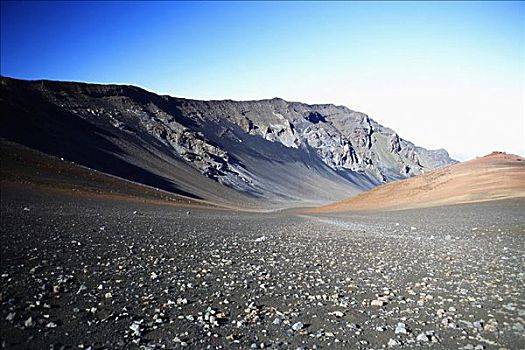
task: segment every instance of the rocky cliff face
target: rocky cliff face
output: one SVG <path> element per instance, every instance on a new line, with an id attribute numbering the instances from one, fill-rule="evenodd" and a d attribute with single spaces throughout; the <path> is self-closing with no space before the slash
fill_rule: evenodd
<path id="1" fill-rule="evenodd" d="M 381 183 L 421 174 L 429 170 L 454 162 L 444 150 L 431 151 L 416 146 L 400 137 L 394 131 L 379 124 L 364 114 L 341 106 L 327 105 L 310 105 L 278 99 L 255 101 L 200 101 L 157 95 L 132 86 L 101 85 L 44 81 L 30 82 L 1 78 L 2 110 L 13 115 L 2 115 L 3 123 L 13 123 L 5 118 L 15 118 L 29 109 L 32 113 L 41 114 L 43 110 L 52 110 L 86 122 L 100 131 L 95 133 L 116 144 L 125 140 L 141 147 L 153 154 L 180 160 L 206 177 L 235 190 L 262 196 L 273 186 L 275 196 L 292 196 L 288 188 L 295 188 L 294 193 L 311 189 L 301 189 L 301 184 L 291 183 L 295 177 L 298 182 L 307 182 L 306 178 L 314 179 L 309 172 L 339 185 L 344 184 L 356 191 L 367 189 Z M 16 140 L 16 125 L 4 131 L 2 136 Z M 272 179 L 284 176 L 289 183 L 272 183 Z M 60 125 L 55 125 L 57 134 L 64 133 Z M 294 165 L 301 166 L 303 174 L 297 173 Z M 318 182 L 317 187 L 326 187 L 326 182 Z M 49 112 L 44 118 L 55 118 Z M 29 123 L 39 123 L 34 117 Z"/>
<path id="2" fill-rule="evenodd" d="M 370 174 L 380 182 L 384 182 L 421 174 L 429 170 L 454 162 L 444 150 L 433 151 L 419 147 L 399 137 L 394 131 L 379 124 L 363 113 L 353 111 L 343 106 L 325 105 L 310 105 L 275 99 L 269 100 L 244 102 L 224 101 L 205 102 L 185 100 L 181 102 L 180 111 L 185 115 L 196 116 L 195 120 L 202 126 L 209 122 L 219 122 L 223 119 L 242 128 L 245 133 L 259 136 L 271 142 L 278 142 L 289 148 L 311 147 L 324 163 L 335 170 L 360 172 Z"/>

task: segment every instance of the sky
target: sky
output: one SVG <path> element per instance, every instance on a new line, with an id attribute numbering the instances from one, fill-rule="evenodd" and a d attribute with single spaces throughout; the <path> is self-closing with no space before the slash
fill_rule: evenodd
<path id="1" fill-rule="evenodd" d="M 465 160 L 497 150 L 525 155 L 525 35 L 524 2 L 116 2 L 43 2 L 1 1 L 0 42 L 0 73 L 4 76 L 26 79 L 48 79 L 137 85 L 155 92 L 190 98 L 248 100 L 278 97 L 288 100 L 309 103 L 333 103 L 366 113 L 376 121 L 395 130 L 401 137 L 427 148 L 446 148 L 455 159 Z"/>

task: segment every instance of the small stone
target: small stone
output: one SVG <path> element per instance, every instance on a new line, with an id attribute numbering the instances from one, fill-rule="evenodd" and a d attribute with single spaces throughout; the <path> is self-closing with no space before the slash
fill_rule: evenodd
<path id="1" fill-rule="evenodd" d="M 132 330 L 134 335 L 137 336 L 140 334 L 140 324 L 138 322 L 134 322 L 129 328 L 131 330 Z"/>
<path id="2" fill-rule="evenodd" d="M 388 344 L 387 342 L 388 347 L 394 347 L 400 345 L 400 343 L 396 340 L 391 338 L 390 340 L 389 338 Z"/>
<path id="3" fill-rule="evenodd" d="M 442 325 L 447 326 L 452 323 L 452 319 L 448 318 L 450 317 L 445 317 L 441 320 L 441 324 L 444 324 Z"/>
<path id="4" fill-rule="evenodd" d="M 478 329 L 483 327 L 484 325 L 484 321 L 482 320 L 478 320 L 480 321 L 475 321 L 472 323 L 475 328 L 479 328 Z"/>
<path id="5" fill-rule="evenodd" d="M 292 325 L 292 329 L 295 331 L 297 331 L 301 330 L 304 326 L 304 324 L 302 322 L 298 322 Z"/>
<path id="6" fill-rule="evenodd" d="M 395 334 L 407 334 L 408 332 L 404 323 L 398 323 L 395 330 Z"/>
<path id="7" fill-rule="evenodd" d="M 376 299 L 371 302 L 371 306 L 383 306 L 387 303 L 386 302 L 382 300 Z"/>
<path id="8" fill-rule="evenodd" d="M 83 283 L 79 288 L 76 294 L 78 294 L 87 289 L 87 288 Z"/>
<path id="9" fill-rule="evenodd" d="M 181 297 L 177 298 L 176 303 L 179 305 L 186 305 L 188 302 L 189 301 L 185 298 L 179 298 Z"/>
<path id="10" fill-rule="evenodd" d="M 419 334 L 416 338 L 417 341 L 420 342 L 428 342 L 429 340 L 429 338 L 427 334 L 423 333 L 421 334 Z"/>
<path id="11" fill-rule="evenodd" d="M 209 323 L 215 326 L 218 326 L 218 322 L 216 322 L 216 317 L 212 315 L 209 318 Z"/>
<path id="12" fill-rule="evenodd" d="M 34 323 L 32 317 L 29 317 L 24 323 L 25 327 L 30 327 L 34 326 Z"/>
<path id="13" fill-rule="evenodd" d="M 57 326 L 57 324 L 53 322 L 49 322 L 46 326 L 46 328 L 56 328 Z"/>
<path id="14" fill-rule="evenodd" d="M 489 332 L 496 332 L 497 328 L 495 324 L 487 324 L 483 327 L 484 331 Z"/>

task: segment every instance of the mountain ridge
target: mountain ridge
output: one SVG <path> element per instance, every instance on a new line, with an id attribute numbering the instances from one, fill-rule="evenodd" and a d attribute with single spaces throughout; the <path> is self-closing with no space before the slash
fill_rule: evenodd
<path id="1" fill-rule="evenodd" d="M 146 172 L 143 177 L 152 180 L 145 183 L 167 190 L 177 190 L 204 198 L 214 197 L 209 193 L 202 193 L 202 187 L 217 187 L 202 179 L 196 180 L 192 170 L 236 192 L 240 199 L 263 199 L 270 202 L 327 202 L 339 199 L 344 195 L 355 194 L 382 183 L 421 174 L 434 168 L 455 162 L 442 150 L 426 150 L 400 137 L 391 129 L 383 126 L 365 114 L 331 104 L 310 105 L 298 102 L 289 102 L 279 98 L 251 101 L 216 100 L 212 101 L 196 100 L 160 95 L 132 85 L 108 85 L 45 80 L 27 81 L 1 77 L 2 137 L 57 156 L 66 151 L 66 158 L 111 174 L 141 181 L 140 172 Z M 77 139 L 83 140 L 85 147 L 78 146 Z M 100 159 L 90 159 L 95 153 Z M 176 177 L 182 171 L 186 175 Z"/>

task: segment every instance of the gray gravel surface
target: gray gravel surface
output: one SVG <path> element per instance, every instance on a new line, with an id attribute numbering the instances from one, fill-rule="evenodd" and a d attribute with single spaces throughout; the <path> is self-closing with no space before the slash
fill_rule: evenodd
<path id="1" fill-rule="evenodd" d="M 20 193 L 2 193 L 1 210 L 0 324 L 2 348 L 81 348 L 85 349 L 120 348 L 166 349 L 179 348 L 273 348 L 284 349 L 347 348 L 366 349 L 393 348 L 509 349 L 525 348 L 525 253 L 525 225 L 523 200 L 386 213 L 309 216 L 280 213 L 255 214 L 205 209 L 190 209 L 101 200 Z"/>

